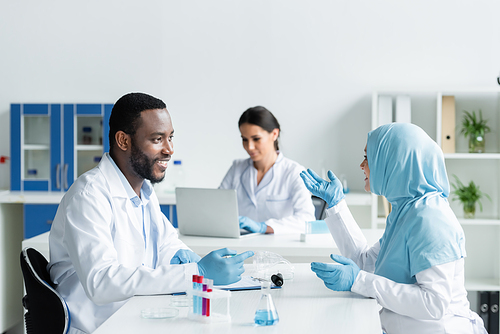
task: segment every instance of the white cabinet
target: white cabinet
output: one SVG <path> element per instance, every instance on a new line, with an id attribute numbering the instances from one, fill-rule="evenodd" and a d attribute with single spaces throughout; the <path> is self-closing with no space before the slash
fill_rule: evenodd
<path id="1" fill-rule="evenodd" d="M 467 256 L 466 263 L 466 288 L 470 291 L 486 291 L 500 290 L 500 151 L 500 88 L 473 88 L 469 89 L 434 89 L 416 91 L 400 90 L 386 90 L 374 92 L 372 96 L 372 128 L 378 127 L 379 113 L 385 111 L 378 109 L 387 107 L 387 97 L 391 98 L 394 113 L 396 97 L 403 95 L 409 96 L 411 101 L 411 122 L 419 126 L 441 145 L 442 111 L 442 96 L 455 96 L 455 153 L 445 153 L 446 166 L 450 182 L 454 182 L 452 175 L 456 175 L 465 185 L 472 180 L 479 185 L 481 190 L 492 198 L 490 202 L 487 198 L 482 198 L 483 211 L 476 209 L 476 219 L 464 219 L 462 205 L 457 201 L 453 201 L 450 194 L 450 203 L 465 232 Z M 485 153 L 468 153 L 468 140 L 460 133 L 463 110 L 472 111 L 481 111 L 492 131 L 485 136 L 486 142 Z M 378 196 L 372 195 L 372 228 L 385 224 L 381 201 Z M 378 103 L 382 100 L 386 105 Z"/>

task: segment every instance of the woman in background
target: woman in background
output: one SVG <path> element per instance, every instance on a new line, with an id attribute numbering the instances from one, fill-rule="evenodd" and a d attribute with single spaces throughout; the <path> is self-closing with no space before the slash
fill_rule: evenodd
<path id="1" fill-rule="evenodd" d="M 278 140 L 280 133 L 280 126 L 277 120 L 271 112 L 262 106 L 247 109 L 241 116 L 238 123 L 244 148 L 250 157 L 246 159 L 235 160 L 223 180 L 219 188 L 226 189 L 236 189 L 237 193 L 240 227 L 254 233 L 303 233 L 305 228 L 305 222 L 315 220 L 315 210 L 311 199 L 311 195 L 304 185 L 300 177 L 300 172 L 305 169 L 296 162 L 284 157 L 279 150 Z"/>

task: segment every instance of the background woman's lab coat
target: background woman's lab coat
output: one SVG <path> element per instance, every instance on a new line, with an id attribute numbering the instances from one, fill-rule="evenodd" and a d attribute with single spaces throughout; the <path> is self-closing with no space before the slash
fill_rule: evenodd
<path id="1" fill-rule="evenodd" d="M 157 267 L 153 269 L 143 266 L 145 252 L 142 223 L 138 221 L 129 198 L 106 152 L 98 166 L 80 177 L 69 190 L 62 200 L 53 223 L 49 239 L 50 247 L 50 274 L 53 281 L 58 285 L 57 290 L 65 300 L 69 307 L 71 316 L 71 326 L 70 333 L 90 333 L 123 305 L 126 300 L 132 296 L 185 291 L 185 285 L 193 275 L 198 273 L 197 264 L 170 265 L 170 260 L 179 249 L 190 249 L 178 239 L 177 233 L 171 224 L 160 211 L 158 200 L 153 190 L 148 205 L 152 206 L 151 222 L 157 226 Z"/>
<path id="2" fill-rule="evenodd" d="M 257 222 L 264 222 L 273 229 L 275 233 L 304 233 L 305 222 L 315 220 L 315 211 L 310 192 L 306 188 L 300 177 L 300 172 L 305 169 L 296 162 L 284 157 L 282 153 L 279 153 L 276 162 L 264 176 L 259 185 L 257 185 L 257 171 L 254 167 L 252 159 L 235 160 L 219 187 L 225 189 L 237 189 L 239 215 L 248 217 Z"/>

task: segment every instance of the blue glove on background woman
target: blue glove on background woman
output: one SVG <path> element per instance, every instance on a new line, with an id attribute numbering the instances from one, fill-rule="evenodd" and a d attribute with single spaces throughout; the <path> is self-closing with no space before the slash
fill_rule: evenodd
<path id="1" fill-rule="evenodd" d="M 244 229 L 249 231 L 253 233 L 266 233 L 267 227 L 266 223 L 260 222 L 256 222 L 253 220 L 245 216 L 239 216 L 239 225 L 241 229 Z"/>
<path id="2" fill-rule="evenodd" d="M 302 171 L 300 175 L 307 189 L 314 195 L 321 198 L 328 204 L 328 208 L 332 207 L 339 203 L 345 197 L 342 184 L 332 171 L 328 171 L 328 177 L 331 181 L 324 180 L 320 177 L 311 169 L 307 169 L 307 171 Z"/>

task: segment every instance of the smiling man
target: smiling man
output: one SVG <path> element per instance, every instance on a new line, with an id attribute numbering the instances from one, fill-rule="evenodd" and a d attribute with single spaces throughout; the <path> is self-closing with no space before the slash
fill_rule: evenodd
<path id="1" fill-rule="evenodd" d="M 135 295 L 161 294 L 185 291 L 193 275 L 203 275 L 214 280 L 214 284 L 228 284 L 238 281 L 243 271 L 243 261 L 254 254 L 248 251 L 238 255 L 233 250 L 225 249 L 211 252 L 202 259 L 178 239 L 177 232 L 162 213 L 152 185 L 164 179 L 173 150 L 173 128 L 170 116 L 163 101 L 144 93 L 130 93 L 119 99 L 114 105 L 110 119 L 110 152 L 104 154 L 99 165 L 78 178 L 61 201 L 49 236 L 50 260 L 49 267 L 51 278 L 57 286 L 57 290 L 68 304 L 71 316 L 71 327 L 69 333 L 91 333 L 130 298 Z"/>

